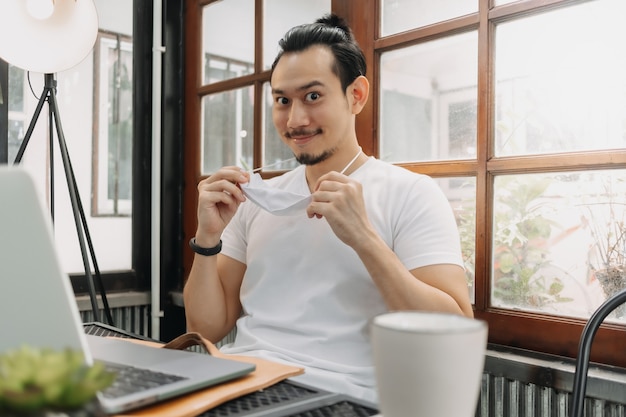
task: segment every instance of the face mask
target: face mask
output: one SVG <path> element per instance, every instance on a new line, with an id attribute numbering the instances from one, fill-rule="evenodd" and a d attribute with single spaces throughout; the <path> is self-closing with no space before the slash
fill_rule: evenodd
<path id="1" fill-rule="evenodd" d="M 279 216 L 285 216 L 299 214 L 307 208 L 311 201 L 311 195 L 302 195 L 269 186 L 261 177 L 258 173 L 251 173 L 249 183 L 241 184 L 241 188 L 245 196 L 261 208 L 272 214 Z M 340 173 L 343 174 L 356 160 L 362 151 L 360 147 L 357 154 Z"/>
<path id="2" fill-rule="evenodd" d="M 310 203 L 311 199 L 311 195 L 301 195 L 269 186 L 261 177 L 257 172 L 250 175 L 250 182 L 240 185 L 245 196 L 261 208 L 272 214 L 280 216 L 286 216 L 301 213 Z"/>

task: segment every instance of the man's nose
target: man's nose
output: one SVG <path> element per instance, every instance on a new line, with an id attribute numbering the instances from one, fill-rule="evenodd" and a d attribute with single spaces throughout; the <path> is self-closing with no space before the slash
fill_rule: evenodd
<path id="1" fill-rule="evenodd" d="M 296 101 L 292 103 L 289 114 L 288 122 L 287 123 L 287 127 L 291 129 L 300 127 L 305 126 L 309 124 L 309 119 L 307 111 L 305 105 Z"/>

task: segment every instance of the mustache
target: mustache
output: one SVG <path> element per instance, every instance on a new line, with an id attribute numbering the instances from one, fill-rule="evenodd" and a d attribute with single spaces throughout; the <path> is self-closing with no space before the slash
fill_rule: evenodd
<path id="1" fill-rule="evenodd" d="M 291 139 L 295 137 L 304 137 L 322 133 L 321 129 L 310 130 L 300 129 L 296 129 L 298 130 L 294 130 L 283 133 L 285 137 Z"/>

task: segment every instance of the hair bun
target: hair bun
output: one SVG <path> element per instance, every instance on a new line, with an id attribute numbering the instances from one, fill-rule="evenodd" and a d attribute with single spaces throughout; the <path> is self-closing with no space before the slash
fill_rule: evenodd
<path id="1" fill-rule="evenodd" d="M 345 20 L 341 17 L 333 13 L 329 13 L 320 18 L 316 20 L 316 23 L 322 24 L 330 27 L 334 27 L 339 29 L 346 33 L 351 40 L 352 38 L 352 32 L 349 26 Z"/>

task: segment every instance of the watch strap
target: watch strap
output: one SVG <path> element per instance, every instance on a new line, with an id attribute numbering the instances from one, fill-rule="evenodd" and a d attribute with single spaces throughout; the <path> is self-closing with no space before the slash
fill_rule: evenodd
<path id="1" fill-rule="evenodd" d="M 205 256 L 212 256 L 217 254 L 221 252 L 222 246 L 222 240 L 220 239 L 219 243 L 214 247 L 208 248 L 202 247 L 196 244 L 195 237 L 190 239 L 189 244 L 190 248 L 196 253 Z"/>

